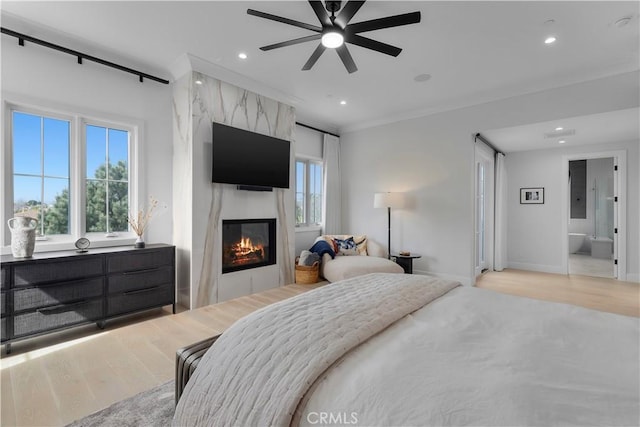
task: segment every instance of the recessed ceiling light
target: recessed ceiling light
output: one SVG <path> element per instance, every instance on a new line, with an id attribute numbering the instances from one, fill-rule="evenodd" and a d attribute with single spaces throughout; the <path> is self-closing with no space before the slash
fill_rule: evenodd
<path id="1" fill-rule="evenodd" d="M 567 142 L 564 140 L 559 140 L 558 142 L 559 144 L 563 144 Z"/>
<path id="2" fill-rule="evenodd" d="M 557 39 L 553 36 L 550 36 L 546 38 L 544 42 L 546 44 L 551 44 L 555 43 Z"/>
<path id="3" fill-rule="evenodd" d="M 347 104 L 346 100 L 341 100 L 340 103 L 340 105 L 345 105 Z"/>
<path id="4" fill-rule="evenodd" d="M 555 131 L 562 131 L 563 129 L 563 127 L 557 127 L 556 126 Z"/>
<path id="5" fill-rule="evenodd" d="M 423 82 L 428 81 L 431 77 L 431 75 L 429 74 L 420 74 L 414 77 L 414 79 L 415 82 Z"/>
<path id="6" fill-rule="evenodd" d="M 243 52 L 242 52 L 238 54 L 238 58 L 243 59 L 247 59 L 247 54 Z"/>
<path id="7" fill-rule="evenodd" d="M 545 21 L 544 24 L 545 25 L 549 26 L 554 24 L 555 22 L 555 20 L 553 19 L 549 19 Z"/>
<path id="8" fill-rule="evenodd" d="M 195 84 L 200 85 L 202 85 L 202 81 L 200 80 L 195 80 Z"/>

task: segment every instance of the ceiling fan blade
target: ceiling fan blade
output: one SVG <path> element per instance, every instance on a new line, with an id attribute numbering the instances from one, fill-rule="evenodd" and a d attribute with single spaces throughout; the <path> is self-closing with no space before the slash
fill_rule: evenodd
<path id="1" fill-rule="evenodd" d="M 419 23 L 421 19 L 421 12 L 415 12 L 381 18 L 349 24 L 346 30 L 352 33 L 357 33 L 405 25 Z"/>
<path id="2" fill-rule="evenodd" d="M 321 32 L 322 28 L 318 26 L 313 25 L 297 21 L 286 18 L 255 10 L 251 9 L 247 9 L 247 14 L 279 22 L 298 27 L 310 30 L 316 32 Z"/>
<path id="3" fill-rule="evenodd" d="M 349 73 L 352 73 L 358 70 L 352 57 L 346 45 L 345 44 L 335 49 L 346 68 Z"/>
<path id="4" fill-rule="evenodd" d="M 303 67 L 302 70 L 310 70 L 317 61 L 322 54 L 327 49 L 321 44 L 319 44 Z"/>
<path id="5" fill-rule="evenodd" d="M 315 13 L 322 25 L 327 27 L 332 26 L 332 24 L 328 14 L 322 1 L 310 1 L 309 2 Z"/>
<path id="6" fill-rule="evenodd" d="M 355 1 L 351 0 L 353 1 L 348 1 L 342 9 L 342 10 L 336 18 L 335 21 L 343 30 L 349 22 L 362 6 L 366 1 Z"/>
<path id="7" fill-rule="evenodd" d="M 373 50 L 395 57 L 399 55 L 402 49 L 385 43 L 379 42 L 375 40 L 354 34 L 346 34 L 345 39 L 346 42 L 359 46 Z"/>
<path id="8" fill-rule="evenodd" d="M 293 45 L 319 39 L 321 38 L 321 34 L 314 34 L 312 35 L 298 38 L 282 42 L 260 47 L 260 50 L 265 51 L 274 49 Z"/>

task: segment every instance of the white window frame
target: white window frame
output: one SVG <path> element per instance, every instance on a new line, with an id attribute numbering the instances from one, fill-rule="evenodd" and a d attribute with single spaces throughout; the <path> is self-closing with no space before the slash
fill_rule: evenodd
<path id="1" fill-rule="evenodd" d="M 3 170 L 2 177 L 3 191 L 2 206 L 0 210 L 1 220 L 4 225 L 13 215 L 13 123 L 12 112 L 16 111 L 68 121 L 70 125 L 70 136 L 69 213 L 70 217 L 69 234 L 59 235 L 47 235 L 45 240 L 37 240 L 34 252 L 41 252 L 74 249 L 74 242 L 81 237 L 87 237 L 91 242 L 91 247 L 119 246 L 134 243 L 136 236 L 131 229 L 125 232 L 111 233 L 97 232 L 85 233 L 86 144 L 85 131 L 87 125 L 92 125 L 123 130 L 129 132 L 129 175 L 128 190 L 129 212 L 138 211 L 140 196 L 143 192 L 139 175 L 138 159 L 141 159 L 142 123 L 134 119 L 114 117 L 108 114 L 90 112 L 86 114 L 77 112 L 72 109 L 49 105 L 45 102 L 32 102 L 4 100 L 2 104 L 4 124 L 2 158 Z M 1 254 L 11 254 L 10 245 L 11 237 L 8 229 L 4 226 L 1 235 L 2 245 Z"/>
<path id="2" fill-rule="evenodd" d="M 304 214 L 305 218 L 303 223 L 296 223 L 296 227 L 300 229 L 301 228 L 309 229 L 314 228 L 321 229 L 325 213 L 324 210 L 324 201 L 325 195 L 323 190 L 322 199 L 322 217 L 319 222 L 310 223 L 310 207 L 311 203 L 310 182 L 310 165 L 314 164 L 322 166 L 322 179 L 324 184 L 325 167 L 322 159 L 312 157 L 300 156 L 296 156 L 295 161 L 296 165 L 295 194 L 294 199 L 297 199 L 298 188 L 297 187 L 297 163 L 301 162 L 305 164 L 305 169 L 304 174 L 305 178 L 304 201 Z"/>

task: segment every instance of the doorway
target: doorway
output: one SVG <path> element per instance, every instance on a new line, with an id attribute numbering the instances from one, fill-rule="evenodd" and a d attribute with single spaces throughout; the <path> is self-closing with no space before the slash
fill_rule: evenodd
<path id="1" fill-rule="evenodd" d="M 567 273 L 587 276 L 626 279 L 624 258 L 626 246 L 625 233 L 625 194 L 624 170 L 626 163 L 625 152 L 604 153 L 580 154 L 565 157 L 563 166 L 566 168 L 564 192 L 565 207 L 564 224 L 566 239 L 565 253 Z"/>

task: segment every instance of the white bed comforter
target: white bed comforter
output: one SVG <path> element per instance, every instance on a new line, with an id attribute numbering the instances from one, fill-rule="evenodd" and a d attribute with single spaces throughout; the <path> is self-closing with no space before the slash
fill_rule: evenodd
<path id="1" fill-rule="evenodd" d="M 461 287 L 455 289 L 402 320 L 357 348 L 324 375 L 315 385 L 298 415 L 302 425 L 321 425 L 322 417 L 333 424 L 396 426 L 552 426 L 556 425 L 593 426 L 640 426 L 640 336 L 639 319 L 595 311 L 577 307 L 504 295 L 481 289 Z"/>
<path id="2" fill-rule="evenodd" d="M 205 354 L 185 389 L 176 409 L 173 424 L 177 426 L 239 426 L 289 425 L 299 403 L 315 380 L 340 357 L 405 316 L 415 311 L 459 285 L 455 282 L 422 276 L 375 273 L 338 282 L 261 309 L 241 319 L 230 327 Z"/>

